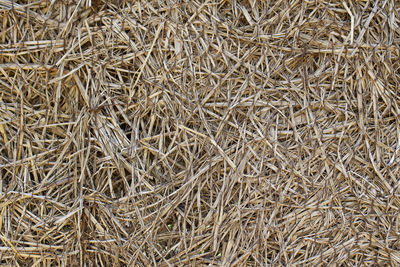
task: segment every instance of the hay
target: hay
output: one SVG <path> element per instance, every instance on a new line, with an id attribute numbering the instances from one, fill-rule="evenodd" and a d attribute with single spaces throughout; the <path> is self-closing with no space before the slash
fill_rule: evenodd
<path id="1" fill-rule="evenodd" d="M 399 265 L 400 151 L 400 60 L 400 4 L 397 0 L 353 1 L 300 1 L 296 0 L 258 1 L 176 1 L 79 0 L 63 1 L 1 0 L 0 69 L 0 265 L 12 266 L 324 266 Z"/>

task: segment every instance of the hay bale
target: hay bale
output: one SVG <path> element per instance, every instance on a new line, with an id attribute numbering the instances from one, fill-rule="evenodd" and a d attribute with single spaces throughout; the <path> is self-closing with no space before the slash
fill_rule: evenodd
<path id="1" fill-rule="evenodd" d="M 374 1 L 239 1 L 180 1 L 166 0 L 154 1 L 102 0 L 60 1 L 1 0 L 0 5 L 1 27 L 0 48 L 0 264 L 11 266 L 273 266 L 377 265 L 400 265 L 399 221 L 400 113 L 399 73 L 400 5 L 396 0 Z"/>

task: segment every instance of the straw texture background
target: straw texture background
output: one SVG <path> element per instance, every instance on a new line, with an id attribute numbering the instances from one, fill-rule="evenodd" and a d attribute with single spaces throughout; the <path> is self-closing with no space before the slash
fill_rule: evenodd
<path id="1" fill-rule="evenodd" d="M 321 0 L 231 1 L 129 0 L 46 0 L 0 0 L 0 266 L 385 266 L 400 266 L 400 59 L 400 2 L 396 0 L 325 1 Z"/>

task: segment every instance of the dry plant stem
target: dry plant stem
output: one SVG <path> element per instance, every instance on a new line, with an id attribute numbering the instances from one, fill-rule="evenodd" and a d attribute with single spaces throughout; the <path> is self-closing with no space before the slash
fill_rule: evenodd
<path id="1" fill-rule="evenodd" d="M 62 1 L 0 0 L 0 266 L 329 266 L 400 266 L 399 226 L 400 222 L 400 92 L 400 2 L 395 0 L 353 1 L 342 0 L 320 1 L 277 0 L 193 1 L 158 0 L 154 1 L 84 0 Z"/>

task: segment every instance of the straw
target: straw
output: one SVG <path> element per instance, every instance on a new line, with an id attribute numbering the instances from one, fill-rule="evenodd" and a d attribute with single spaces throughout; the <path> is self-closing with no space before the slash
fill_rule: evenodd
<path id="1" fill-rule="evenodd" d="M 2 0 L 0 6 L 0 266 L 332 266 L 400 266 L 399 220 L 400 196 L 400 92 L 400 5 L 398 1 L 309 1 L 287 0 L 265 1 L 200 1 L 54 0 L 50 1 Z"/>

